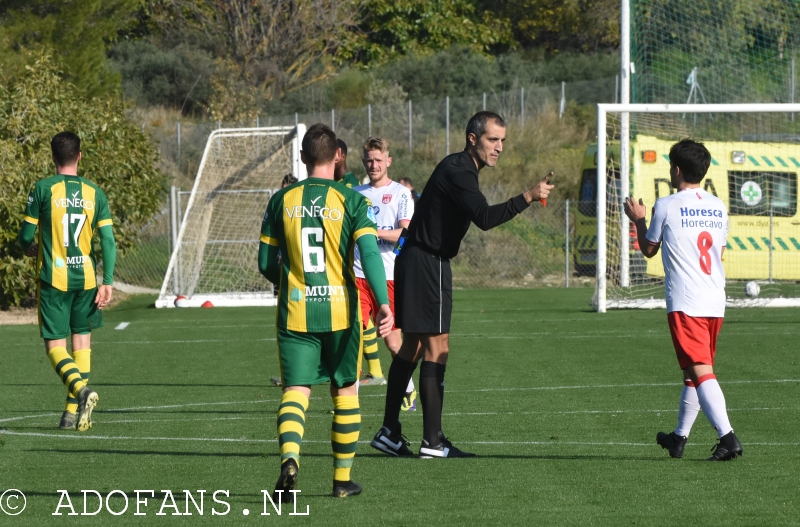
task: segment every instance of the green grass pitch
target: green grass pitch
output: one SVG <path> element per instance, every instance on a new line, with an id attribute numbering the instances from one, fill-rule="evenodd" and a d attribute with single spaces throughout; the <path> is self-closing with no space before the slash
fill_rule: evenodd
<path id="1" fill-rule="evenodd" d="M 13 487 L 26 493 L 27 509 L 13 519 L 0 512 L 0 525 L 195 525 L 421 525 L 798 525 L 800 521 L 800 309 L 730 309 L 719 340 L 716 372 L 727 399 L 731 421 L 744 446 L 744 457 L 727 463 L 705 463 L 717 436 L 702 414 L 698 417 L 683 460 L 671 459 L 655 442 L 655 432 L 673 430 L 682 383 L 663 311 L 614 311 L 601 316 L 589 310 L 589 289 L 456 291 L 443 428 L 457 446 L 477 452 L 476 459 L 430 460 L 388 458 L 367 446 L 382 421 L 384 386 L 361 389 L 363 428 L 352 476 L 364 486 L 363 495 L 345 500 L 330 499 L 332 468 L 329 439 L 332 406 L 326 385 L 313 392 L 302 451 L 298 505 L 308 516 L 275 515 L 265 517 L 261 490 L 272 490 L 279 470 L 275 415 L 281 390 L 269 384 L 269 377 L 278 374 L 273 308 L 151 309 L 153 297 L 134 297 L 105 314 L 106 327 L 94 334 L 91 385 L 101 394 L 92 429 L 84 434 L 56 430 L 65 392 L 49 364 L 35 326 L 0 326 L 4 380 L 0 391 L 0 492 Z M 81 490 L 124 491 L 129 497 L 129 509 L 118 518 L 104 510 L 96 516 L 54 516 L 61 488 L 69 490 L 77 513 L 84 512 Z M 157 516 L 167 489 L 173 492 L 180 512 L 186 512 L 182 490 L 207 490 L 203 517 L 175 515 Z M 415 452 L 421 438 L 421 411 L 400 416 Z M 211 514 L 214 490 L 228 490 L 230 510 L 224 517 Z M 134 516 L 136 490 L 156 490 L 141 516 Z M 119 495 L 110 499 L 111 509 L 121 511 L 125 502 Z M 388 371 L 389 355 L 381 343 L 384 368 Z M 89 499 L 89 513 L 97 508 L 96 498 Z M 124 330 L 113 329 L 123 321 L 131 324 Z"/>

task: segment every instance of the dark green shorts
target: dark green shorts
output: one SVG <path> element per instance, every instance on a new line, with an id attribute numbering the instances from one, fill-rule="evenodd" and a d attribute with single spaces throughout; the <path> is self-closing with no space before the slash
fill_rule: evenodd
<path id="1" fill-rule="evenodd" d="M 283 386 L 301 386 L 322 384 L 329 381 L 338 388 L 357 381 L 360 365 L 360 354 L 362 335 L 361 324 L 357 323 L 347 329 L 333 332 L 317 333 L 305 333 L 279 329 L 277 338 Z"/>
<path id="2" fill-rule="evenodd" d="M 82 334 L 103 326 L 102 311 L 98 309 L 94 301 L 97 293 L 97 289 L 70 291 L 61 291 L 44 282 L 40 282 L 38 309 L 40 333 L 44 339 L 55 340 L 67 338 L 72 334 Z"/>

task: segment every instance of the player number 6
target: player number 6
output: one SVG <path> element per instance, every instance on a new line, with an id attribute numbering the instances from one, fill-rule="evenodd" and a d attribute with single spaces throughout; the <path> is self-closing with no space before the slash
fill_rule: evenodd
<path id="1" fill-rule="evenodd" d="M 311 240 L 312 236 L 317 243 L 323 243 L 324 237 L 324 232 L 322 228 L 316 227 L 307 227 L 301 229 L 303 264 L 304 271 L 308 273 L 320 273 L 325 272 L 326 266 L 324 248 L 319 246 L 311 246 Z"/>

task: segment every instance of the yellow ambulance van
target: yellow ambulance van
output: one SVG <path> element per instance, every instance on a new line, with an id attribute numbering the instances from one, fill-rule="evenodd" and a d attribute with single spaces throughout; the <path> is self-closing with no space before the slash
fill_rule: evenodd
<path id="1" fill-rule="evenodd" d="M 729 230 L 723 265 L 727 278 L 750 280 L 800 280 L 800 218 L 797 205 L 797 176 L 800 171 L 800 138 L 779 137 L 777 142 L 758 142 L 754 141 L 722 142 L 709 141 L 704 143 L 712 155 L 711 165 L 701 185 L 705 190 L 721 199 L 729 210 Z M 648 209 L 648 225 L 652 207 L 657 199 L 675 192 L 670 184 L 668 151 L 674 142 L 638 134 L 631 142 L 630 194 L 637 199 L 642 198 Z M 583 160 L 572 255 L 578 274 L 591 275 L 595 273 L 597 242 L 596 202 L 597 194 L 596 143 L 588 147 Z M 632 279 L 636 283 L 636 276 L 664 277 L 661 258 L 644 259 L 639 252 L 632 223 L 630 226 L 631 267 Z M 609 178 L 607 188 L 609 201 L 618 200 L 621 194 L 619 183 L 619 143 L 608 146 L 608 166 L 614 182 Z M 608 231 L 615 229 L 610 221 Z"/>

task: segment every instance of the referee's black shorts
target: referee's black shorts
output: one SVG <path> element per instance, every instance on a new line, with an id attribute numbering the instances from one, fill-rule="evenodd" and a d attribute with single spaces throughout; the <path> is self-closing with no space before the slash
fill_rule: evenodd
<path id="1" fill-rule="evenodd" d="M 397 327 L 408 333 L 434 334 L 449 333 L 452 310 L 452 274 L 449 260 L 428 253 L 416 246 L 406 245 L 395 261 L 394 279 L 395 285 L 395 318 Z"/>

